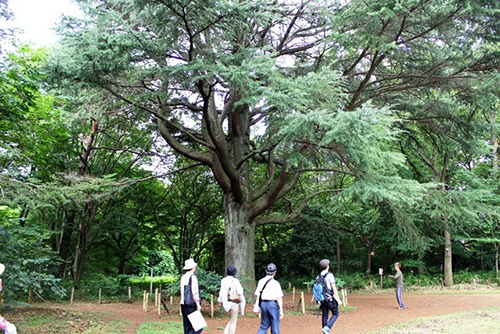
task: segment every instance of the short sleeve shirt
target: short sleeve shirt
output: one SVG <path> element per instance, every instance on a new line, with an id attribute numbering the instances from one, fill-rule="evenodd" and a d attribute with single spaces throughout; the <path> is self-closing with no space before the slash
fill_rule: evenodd
<path id="1" fill-rule="evenodd" d="M 278 299 L 283 297 L 283 294 L 280 283 L 271 276 L 267 276 L 259 280 L 255 293 L 256 296 L 259 296 L 261 291 L 266 283 L 267 281 L 271 279 L 262 292 L 262 300 L 278 300 Z"/>
<path id="2" fill-rule="evenodd" d="M 325 278 L 326 283 L 329 289 L 332 289 L 332 285 L 335 285 L 336 283 L 334 275 L 327 270 L 323 270 L 321 273 L 322 277 L 323 276 L 326 274 L 327 274 Z"/>

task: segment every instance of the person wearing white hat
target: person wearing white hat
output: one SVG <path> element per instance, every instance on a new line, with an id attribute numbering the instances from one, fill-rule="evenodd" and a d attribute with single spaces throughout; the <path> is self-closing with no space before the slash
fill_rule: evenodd
<path id="1" fill-rule="evenodd" d="M 181 309 L 183 320 L 184 334 L 197 334 L 202 333 L 203 328 L 198 331 L 194 331 L 193 327 L 188 317 L 188 315 L 196 311 L 197 310 L 201 310 L 201 300 L 199 290 L 197 277 L 194 275 L 197 265 L 192 258 L 185 260 L 185 264 L 183 269 L 185 273 L 181 278 L 180 284 L 181 298 Z"/>

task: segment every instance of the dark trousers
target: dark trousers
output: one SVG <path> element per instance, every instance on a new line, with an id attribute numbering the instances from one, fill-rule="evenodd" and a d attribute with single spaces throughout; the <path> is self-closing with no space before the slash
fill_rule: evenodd
<path id="1" fill-rule="evenodd" d="M 339 316 L 339 312 L 337 303 L 334 301 L 327 301 L 329 302 L 322 301 L 320 307 L 322 311 L 322 327 L 326 326 L 331 329 Z M 329 311 L 331 311 L 332 315 L 330 319 L 328 320 Z"/>
<path id="2" fill-rule="evenodd" d="M 271 334 L 280 334 L 280 318 L 279 307 L 277 301 L 269 301 L 263 300 L 261 304 L 261 325 L 257 333 L 258 334 L 266 334 L 270 326 L 271 328 Z"/>
<path id="3" fill-rule="evenodd" d="M 197 307 L 195 306 L 191 306 L 181 305 L 181 313 L 182 311 L 183 320 L 184 334 L 198 334 L 202 333 L 203 328 L 198 331 L 194 331 L 194 330 L 187 316 L 195 311 L 196 311 Z"/>

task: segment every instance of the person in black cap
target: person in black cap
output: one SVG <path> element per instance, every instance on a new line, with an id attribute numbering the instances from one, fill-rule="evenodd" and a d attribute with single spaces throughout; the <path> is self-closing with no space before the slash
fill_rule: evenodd
<path id="1" fill-rule="evenodd" d="M 269 263 L 266 268 L 266 272 L 267 276 L 259 280 L 255 293 L 256 298 L 256 302 L 254 306 L 254 312 L 261 312 L 261 325 L 257 333 L 258 334 L 266 334 L 270 326 L 271 329 L 271 334 L 280 334 L 280 320 L 284 317 L 282 300 L 283 294 L 280 283 L 274 279 L 277 269 L 276 265 L 272 263 Z"/>
<path id="2" fill-rule="evenodd" d="M 242 286 L 238 279 L 234 276 L 237 274 L 237 269 L 232 265 L 227 266 L 227 276 L 221 280 L 221 286 L 218 299 L 219 305 L 223 307 L 226 312 L 230 312 L 230 320 L 226 326 L 223 333 L 226 334 L 233 334 L 236 332 L 236 328 L 238 315 L 238 311 L 239 307 L 243 316 L 246 303 Z"/>

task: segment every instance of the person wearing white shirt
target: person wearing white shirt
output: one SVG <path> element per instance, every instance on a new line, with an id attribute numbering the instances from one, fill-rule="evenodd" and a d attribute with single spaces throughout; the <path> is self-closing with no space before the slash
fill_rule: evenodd
<path id="1" fill-rule="evenodd" d="M 284 315 L 283 310 L 283 304 L 282 300 L 283 294 L 280 283 L 274 279 L 277 269 L 276 264 L 271 263 L 266 266 L 266 272 L 267 276 L 259 280 L 255 293 L 256 300 L 253 311 L 261 313 L 261 325 L 257 333 L 258 334 L 266 334 L 270 326 L 271 329 L 271 334 L 280 334 L 280 319 L 282 319 Z"/>
<path id="2" fill-rule="evenodd" d="M 237 273 L 237 269 L 233 265 L 229 265 L 226 270 L 227 276 L 221 280 L 221 286 L 218 299 L 219 305 L 223 307 L 226 312 L 230 312 L 230 320 L 226 326 L 223 334 L 235 334 L 236 330 L 237 321 L 238 315 L 238 309 L 242 310 L 241 311 L 241 315 L 244 315 L 244 311 L 246 303 L 244 295 L 243 287 L 239 281 L 235 276 Z M 229 294 L 230 287 L 235 288 L 238 296 L 238 300 L 231 300 Z"/>
<path id="3" fill-rule="evenodd" d="M 201 311 L 201 300 L 199 292 L 198 281 L 196 276 L 194 275 L 197 265 L 193 259 L 188 259 L 185 261 L 185 265 L 183 269 L 185 273 L 181 278 L 180 284 L 181 300 L 181 309 L 183 320 L 184 334 L 198 334 L 202 333 L 203 328 L 198 331 L 194 331 L 193 327 L 188 317 L 188 315 L 196 311 L 196 310 Z M 186 286 L 189 286 L 191 291 L 189 296 L 185 296 L 185 292 Z"/>

